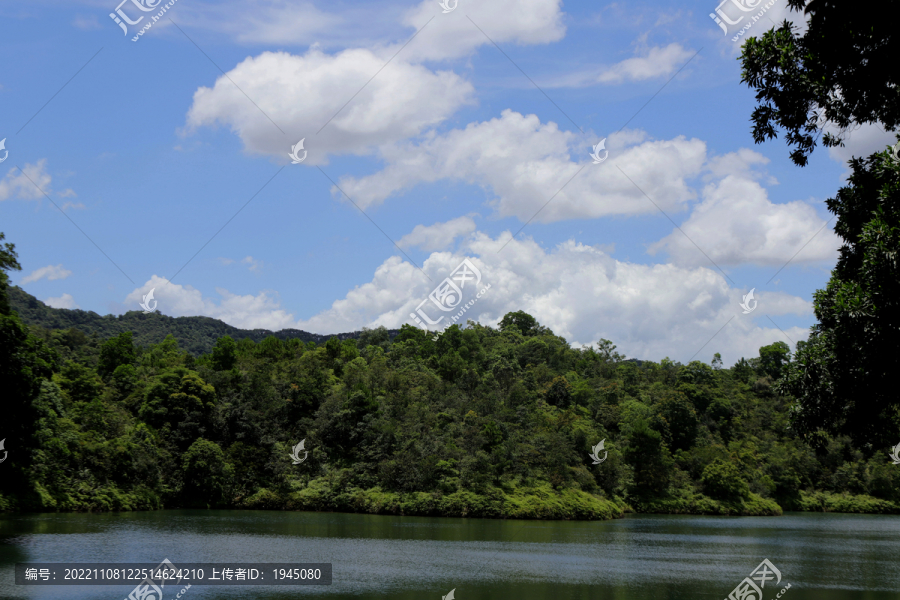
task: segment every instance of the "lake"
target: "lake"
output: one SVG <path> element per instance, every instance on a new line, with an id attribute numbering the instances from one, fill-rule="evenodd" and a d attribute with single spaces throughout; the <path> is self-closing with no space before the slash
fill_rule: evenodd
<path id="1" fill-rule="evenodd" d="M 180 600 L 242 599 L 273 600 L 292 598 L 391 600 L 439 600 L 454 588 L 456 600 L 674 600 L 723 599 L 766 558 L 782 573 L 781 584 L 770 581 L 763 590 L 763 600 L 772 600 L 787 583 L 791 584 L 780 600 L 900 600 L 900 516 L 787 513 L 782 517 L 717 517 L 638 515 L 604 522 L 522 521 L 381 516 L 336 513 L 170 510 L 154 512 L 91 514 L 33 514 L 0 516 L 0 599 L 123 600 L 135 585 L 26 587 L 13 585 L 15 562 L 160 562 L 166 557 L 174 564 L 194 562 L 324 562 L 333 564 L 332 586 L 254 587 L 192 586 Z M 167 586 L 165 600 L 173 600 L 179 589 Z"/>

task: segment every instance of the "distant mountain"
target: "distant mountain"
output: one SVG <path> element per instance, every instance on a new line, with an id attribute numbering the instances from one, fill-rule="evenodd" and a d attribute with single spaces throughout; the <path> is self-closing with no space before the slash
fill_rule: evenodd
<path id="1" fill-rule="evenodd" d="M 75 328 L 89 335 L 96 333 L 99 338 L 108 338 L 126 331 L 132 331 L 136 345 L 146 346 L 162 342 L 169 333 L 177 339 L 180 347 L 196 356 L 210 351 L 218 338 L 227 335 L 236 340 L 248 338 L 258 343 L 270 335 L 283 340 L 296 338 L 306 342 L 324 343 L 333 336 L 341 339 L 358 338 L 362 331 L 329 335 L 321 335 L 295 329 L 286 329 L 275 332 L 263 329 L 245 330 L 236 328 L 216 319 L 201 316 L 185 317 L 170 317 L 157 312 L 146 314 L 140 311 L 130 311 L 121 316 L 109 315 L 102 316 L 90 311 L 51 308 L 16 285 L 8 289 L 11 306 L 18 314 L 24 323 L 51 329 L 64 329 Z M 392 340 L 400 331 L 387 330 Z"/>

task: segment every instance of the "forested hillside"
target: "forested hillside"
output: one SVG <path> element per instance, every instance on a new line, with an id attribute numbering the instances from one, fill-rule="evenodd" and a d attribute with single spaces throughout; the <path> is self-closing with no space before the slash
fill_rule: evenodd
<path id="1" fill-rule="evenodd" d="M 296 339 L 219 337 L 210 352 L 195 358 L 172 337 L 142 348 L 129 330 L 104 338 L 79 331 L 26 327 L 7 304 L 5 272 L 0 271 L 0 368 L 4 418 L 0 431 L 9 458 L 0 465 L 0 510 L 117 510 L 215 506 L 245 508 L 337 510 L 383 513 L 590 519 L 620 517 L 624 511 L 778 515 L 784 510 L 900 511 L 900 471 L 881 448 L 855 448 L 846 437 L 826 437 L 818 453 L 794 436 L 788 426 L 788 401 L 773 392 L 772 383 L 791 362 L 788 347 L 781 342 L 761 348 L 759 356 L 725 369 L 716 355 L 710 364 L 623 360 L 609 340 L 578 350 L 523 312 L 509 313 L 496 328 L 472 324 L 463 331 L 454 325 L 435 342 L 421 329 L 405 326 L 392 341 L 385 330 L 366 331 L 357 339 L 331 339 L 321 344 Z M 4 269 L 17 268 L 14 249 L 9 243 L 0 260 Z M 589 452 L 604 440 L 597 465 Z"/>
<path id="2" fill-rule="evenodd" d="M 330 335 L 321 335 L 294 329 L 286 329 L 275 332 L 262 329 L 242 330 L 215 319 L 200 316 L 172 318 L 157 312 L 145 314 L 141 311 L 131 311 L 119 316 L 110 315 L 102 316 L 90 311 L 51 308 L 17 286 L 11 286 L 9 290 L 9 302 L 25 324 L 39 326 L 45 329 L 64 329 L 75 328 L 88 335 L 94 334 L 103 339 L 128 331 L 132 331 L 135 344 L 142 346 L 159 343 L 169 335 L 173 336 L 181 348 L 196 356 L 210 352 L 217 339 L 226 335 L 238 340 L 247 338 L 257 342 L 271 336 L 284 340 L 294 339 L 323 343 L 332 337 L 340 339 L 359 338 L 360 331 Z M 387 330 L 392 339 L 400 330 Z"/>

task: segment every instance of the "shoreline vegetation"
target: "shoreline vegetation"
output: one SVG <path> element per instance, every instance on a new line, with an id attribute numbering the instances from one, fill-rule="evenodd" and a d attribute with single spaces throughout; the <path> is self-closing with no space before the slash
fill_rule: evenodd
<path id="1" fill-rule="evenodd" d="M 236 498 L 234 504 L 225 508 L 251 510 L 307 511 L 385 515 L 509 519 L 584 520 L 607 520 L 621 518 L 628 514 L 667 514 L 721 516 L 781 516 L 785 510 L 774 501 L 751 493 L 749 497 L 735 501 L 714 500 L 701 494 L 685 497 L 656 499 L 630 504 L 620 498 L 604 499 L 576 489 L 558 492 L 548 489 L 529 490 L 511 494 L 500 491 L 485 495 L 462 491 L 447 495 L 431 492 L 395 493 L 375 488 L 367 490 L 352 488 L 337 493 L 329 489 L 326 480 L 315 480 L 306 488 L 284 495 L 263 488 L 247 498 Z M 870 514 L 900 514 L 900 505 L 866 495 L 838 494 L 827 492 L 801 492 L 800 501 L 789 510 L 799 512 L 816 512 Z M 158 497 L 135 497 L 109 490 L 113 493 L 96 496 L 89 504 L 74 503 L 55 512 L 113 512 L 163 510 L 167 508 Z M 52 496 L 44 495 L 39 507 L 31 504 L 25 512 L 54 512 L 57 502 Z M 9 501 L 0 496 L 0 514 L 16 514 Z"/>
<path id="2" fill-rule="evenodd" d="M 155 314 L 126 316 L 133 330 L 104 336 L 21 321 L 16 304 L 39 302 L 19 290 L 11 296 L 0 280 L 0 387 L 11 392 L 3 407 L 6 460 L 0 467 L 0 512 L 113 511 L 200 508 L 350 512 L 390 515 L 589 520 L 621 518 L 627 513 L 776 516 L 788 511 L 900 514 L 900 466 L 891 464 L 886 449 L 855 447 L 849 437 L 820 435 L 812 448 L 789 428 L 792 399 L 776 393 L 774 384 L 792 360 L 786 343 L 761 347 L 758 355 L 725 369 L 717 353 L 709 364 L 625 359 L 608 339 L 577 350 L 525 312 L 508 313 L 495 328 L 470 322 L 464 330 L 454 325 L 435 341 L 425 330 L 406 325 L 395 334 L 382 328 L 324 341 L 218 336 L 207 352 L 190 353 L 170 334 L 159 343 L 135 344 L 171 318 Z M 211 335 L 201 321 L 181 323 L 179 331 L 203 341 Z M 22 313 L 47 316 L 54 308 L 33 306 Z M 290 452 L 303 439 L 301 463 Z"/>

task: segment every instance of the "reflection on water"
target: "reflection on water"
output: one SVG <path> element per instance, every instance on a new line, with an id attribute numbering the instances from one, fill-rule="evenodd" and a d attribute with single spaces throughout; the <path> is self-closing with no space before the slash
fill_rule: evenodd
<path id="1" fill-rule="evenodd" d="M 722 600 L 766 557 L 782 572 L 783 580 L 777 588 L 770 582 L 764 590 L 764 600 L 772 600 L 785 583 L 792 584 L 781 600 L 900 600 L 900 516 L 789 513 L 782 517 L 635 516 L 607 522 L 511 521 L 268 511 L 174 511 L 137 513 L 13 515 L 0 518 L 0 598 L 48 600 L 123 600 L 134 586 L 27 587 L 14 585 L 15 562 L 160 562 L 165 557 L 174 562 L 333 562 L 333 585 L 325 587 L 191 587 L 180 600 L 246 599 L 271 600 L 314 596 L 321 600 L 342 598 L 439 600 L 454 587 L 456 600 L 589 600 Z M 174 600 L 176 588 L 163 600 Z"/>

